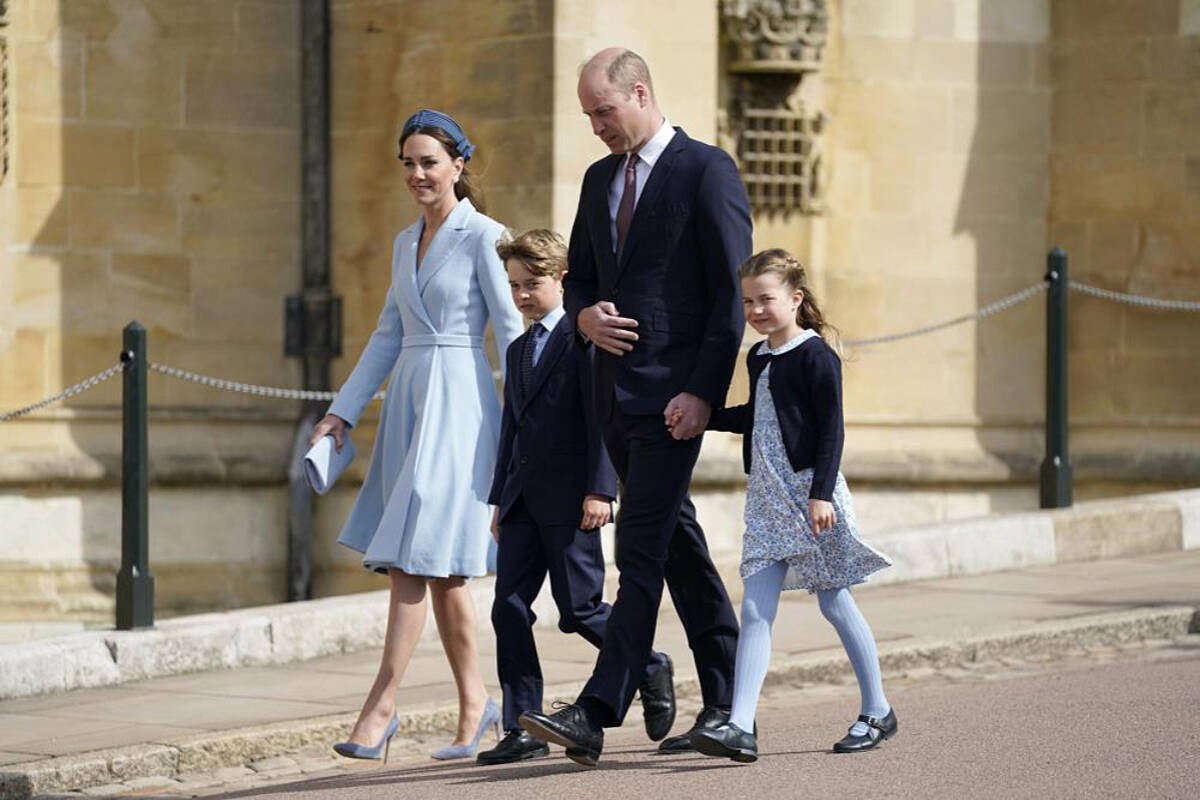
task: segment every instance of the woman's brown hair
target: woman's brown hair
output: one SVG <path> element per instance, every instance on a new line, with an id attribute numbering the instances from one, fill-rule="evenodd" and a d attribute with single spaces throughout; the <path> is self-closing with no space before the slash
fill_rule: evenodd
<path id="1" fill-rule="evenodd" d="M 475 209 L 482 213 L 486 213 L 486 203 L 482 190 L 476 183 L 465 162 L 458 180 L 454 185 L 455 198 L 470 200 Z M 422 126 L 409 129 L 402 134 L 399 140 L 400 153 L 403 154 L 403 147 L 408 138 L 415 134 L 421 134 L 429 136 L 439 142 L 452 160 L 462 157 L 453 139 L 442 128 L 431 126 Z"/>
<path id="2" fill-rule="evenodd" d="M 797 322 L 801 327 L 813 330 L 824 338 L 837 337 L 838 330 L 828 323 L 807 281 L 807 272 L 799 260 L 786 250 L 779 248 L 773 248 L 754 254 L 739 267 L 738 273 L 740 278 L 748 278 L 768 274 L 778 275 L 783 283 L 793 291 L 802 292 L 802 301 L 797 310 L 796 317 Z"/>

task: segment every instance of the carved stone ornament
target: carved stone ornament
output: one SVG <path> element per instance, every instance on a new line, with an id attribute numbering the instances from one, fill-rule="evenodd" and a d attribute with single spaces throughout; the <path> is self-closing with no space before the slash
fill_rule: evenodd
<path id="1" fill-rule="evenodd" d="M 828 12 L 825 0 L 722 0 L 721 9 L 727 35 L 736 50 L 729 66 L 729 72 L 799 73 L 819 70 L 827 35 Z"/>
<path id="2" fill-rule="evenodd" d="M 728 47 L 729 101 L 720 118 L 722 138 L 736 154 L 752 208 L 757 212 L 798 211 L 810 215 L 822 211 L 824 190 L 822 134 L 828 116 L 802 99 L 801 87 L 805 81 L 818 80 L 828 29 L 828 10 L 825 0 L 721 0 L 721 16 Z"/>

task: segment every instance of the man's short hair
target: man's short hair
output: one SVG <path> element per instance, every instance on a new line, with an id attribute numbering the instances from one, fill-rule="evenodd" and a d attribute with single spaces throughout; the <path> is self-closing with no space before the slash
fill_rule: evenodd
<path id="1" fill-rule="evenodd" d="M 533 275 L 540 276 L 557 277 L 567 270 L 567 247 L 562 237 L 555 232 L 547 229 L 533 229 L 514 237 L 507 236 L 497 243 L 496 248 L 497 254 L 504 263 L 513 258 L 519 260 Z"/>
<path id="2" fill-rule="evenodd" d="M 618 89 L 627 98 L 633 94 L 635 84 L 640 82 L 646 86 L 650 93 L 651 99 L 655 96 L 650 72 L 647 64 L 641 56 L 630 50 L 624 50 L 609 63 L 606 69 L 606 77 L 609 83 Z"/>

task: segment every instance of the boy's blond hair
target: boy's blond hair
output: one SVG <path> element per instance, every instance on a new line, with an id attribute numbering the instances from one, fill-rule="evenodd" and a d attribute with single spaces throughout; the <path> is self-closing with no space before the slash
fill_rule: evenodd
<path id="1" fill-rule="evenodd" d="M 535 276 L 559 277 L 567 270 L 567 247 L 562 237 L 555 232 L 547 229 L 533 229 L 514 237 L 507 236 L 496 244 L 496 252 L 503 262 L 516 258 Z"/>

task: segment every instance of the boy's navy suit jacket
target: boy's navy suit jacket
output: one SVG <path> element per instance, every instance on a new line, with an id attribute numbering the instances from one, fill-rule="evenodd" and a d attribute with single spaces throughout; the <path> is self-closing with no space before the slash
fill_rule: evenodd
<path id="1" fill-rule="evenodd" d="M 593 410 L 592 349 L 575 346 L 572 322 L 565 315 L 549 334 L 527 392 L 522 385 L 520 359 L 530 332 L 526 331 L 508 347 L 504 408 L 496 468 L 488 503 L 498 506 L 501 523 L 518 498 L 522 501 L 538 525 L 579 527 L 584 497 L 591 493 L 612 499 L 617 496 L 617 476 L 608 455 Z"/>

